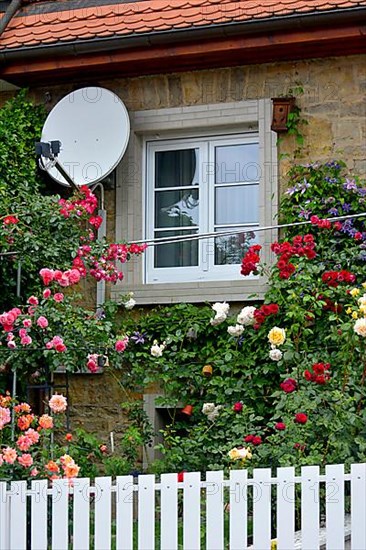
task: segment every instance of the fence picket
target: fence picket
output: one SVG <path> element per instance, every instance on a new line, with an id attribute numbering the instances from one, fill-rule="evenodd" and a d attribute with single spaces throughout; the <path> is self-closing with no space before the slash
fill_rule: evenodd
<path id="1" fill-rule="evenodd" d="M 6 489 L 8 484 L 5 482 L 0 482 L 0 550 L 8 550 L 9 546 L 9 535 L 10 531 L 9 520 L 9 508 Z"/>
<path id="2" fill-rule="evenodd" d="M 319 550 L 319 466 L 307 466 L 301 468 L 301 524 L 302 550 Z"/>
<path id="3" fill-rule="evenodd" d="M 90 542 L 90 493 L 89 495 L 90 481 L 88 478 L 81 478 L 74 481 L 73 506 L 73 550 L 84 550 L 89 548 Z"/>
<path id="4" fill-rule="evenodd" d="M 52 550 L 68 550 L 69 544 L 69 536 L 68 532 L 69 526 L 69 489 L 68 480 L 62 479 L 54 480 L 52 484 Z"/>
<path id="5" fill-rule="evenodd" d="M 198 550 L 201 548 L 200 533 L 201 506 L 200 499 L 200 472 L 184 473 L 184 493 L 183 516 L 183 546 L 184 550 Z"/>
<path id="6" fill-rule="evenodd" d="M 95 525 L 95 541 L 94 546 L 95 550 L 110 550 L 111 546 L 111 477 L 99 477 L 95 479 L 95 519 L 94 517 Z"/>
<path id="7" fill-rule="evenodd" d="M 26 525 L 27 515 L 26 510 L 27 506 L 26 491 L 26 481 L 17 481 L 11 483 L 10 496 L 10 545 L 9 550 L 26 550 Z"/>
<path id="8" fill-rule="evenodd" d="M 366 546 L 366 477 L 366 464 L 352 464 L 351 467 L 351 550 L 365 550 Z"/>
<path id="9" fill-rule="evenodd" d="M 326 466 L 326 530 L 327 548 L 333 550 L 344 550 L 344 523 L 345 519 L 344 496 L 344 464 L 338 465 L 330 465 Z"/>
<path id="10" fill-rule="evenodd" d="M 161 477 L 161 542 L 160 544 L 161 550 L 177 550 L 178 546 L 178 499 L 177 474 L 173 473 L 174 474 L 163 474 Z"/>
<path id="11" fill-rule="evenodd" d="M 150 550 L 155 548 L 155 475 L 140 475 L 138 482 L 138 546 L 139 550 Z"/>
<path id="12" fill-rule="evenodd" d="M 224 521 L 223 510 L 224 500 L 223 477 L 223 471 L 215 471 L 211 472 L 206 472 L 206 479 L 207 484 L 206 493 L 206 550 L 217 550 L 217 548 L 224 548 Z"/>
<path id="13" fill-rule="evenodd" d="M 320 476 L 319 466 L 309 466 L 301 468 L 301 478 L 296 478 L 294 467 L 278 468 L 277 477 L 271 478 L 271 469 L 254 469 L 252 479 L 248 479 L 247 470 L 234 470 L 230 472 L 230 480 L 225 482 L 222 471 L 206 472 L 206 481 L 201 481 L 199 472 L 184 473 L 183 490 L 183 550 L 200 550 L 201 545 L 208 550 L 227 548 L 231 550 L 246 550 L 248 543 L 248 514 L 253 516 L 253 550 L 269 549 L 271 545 L 271 519 L 276 507 L 277 515 L 277 550 L 295 550 L 301 541 L 301 550 L 317 550 L 325 544 L 328 550 L 344 550 L 345 544 L 353 550 L 366 550 L 366 464 L 352 464 L 350 474 L 345 475 L 343 464 L 326 466 L 325 476 Z M 95 478 L 95 486 L 91 488 L 89 479 L 75 479 L 70 489 L 69 480 L 62 479 L 53 481 L 52 490 L 48 490 L 48 480 L 33 480 L 29 491 L 26 481 L 11 482 L 9 490 L 7 482 L 0 482 L 0 550 L 69 550 L 84 550 L 89 547 L 98 550 L 109 550 L 113 547 L 119 550 L 149 550 L 159 547 L 163 550 L 176 550 L 180 549 L 178 515 L 178 476 L 174 474 L 162 474 L 160 483 L 156 483 L 153 475 L 141 475 L 136 486 L 132 476 L 118 476 L 114 487 L 110 477 Z M 301 533 L 295 531 L 295 486 L 301 479 Z M 225 542 L 225 486 L 230 491 L 229 546 Z M 325 482 L 325 497 L 326 527 L 320 529 L 320 487 Z M 155 539 L 155 494 L 160 494 L 160 541 Z M 206 496 L 205 543 L 201 538 L 201 493 Z M 345 483 L 350 483 L 351 515 L 345 517 Z M 48 499 L 52 500 L 52 533 L 50 542 L 48 528 L 49 518 Z M 272 487 L 277 484 L 277 505 L 272 507 Z M 249 509 L 247 496 L 253 486 L 253 510 Z M 115 507 L 116 535 L 112 537 L 112 511 Z M 138 523 L 136 541 L 134 528 L 135 514 Z M 69 530 L 71 508 L 72 509 L 72 537 Z M 90 531 L 90 520 L 94 517 L 94 533 Z M 91 493 L 96 504 L 91 511 Z"/>
<path id="14" fill-rule="evenodd" d="M 37 525 L 37 528 L 31 530 L 31 546 L 32 550 L 47 550 L 48 546 L 47 533 L 47 503 L 48 505 L 47 489 L 48 485 L 47 480 L 34 480 L 31 484 L 31 525 Z"/>
<path id="15" fill-rule="evenodd" d="M 284 467 L 277 470 L 277 546 L 278 550 L 291 550 L 294 548 L 295 540 L 295 483 L 294 479 L 295 475 L 295 471 L 293 467 Z"/>
<path id="16" fill-rule="evenodd" d="M 132 550 L 133 546 L 133 478 L 132 476 L 118 476 L 116 479 L 116 547 L 119 550 Z"/>
<path id="17" fill-rule="evenodd" d="M 253 469 L 253 542 L 255 550 L 262 550 L 265 548 L 270 548 L 271 544 L 271 470 L 266 468 L 264 469 Z"/>
<path id="18" fill-rule="evenodd" d="M 242 550 L 247 548 L 247 517 L 248 513 L 247 506 L 247 470 L 230 470 L 230 511 L 229 544 L 230 550 Z"/>

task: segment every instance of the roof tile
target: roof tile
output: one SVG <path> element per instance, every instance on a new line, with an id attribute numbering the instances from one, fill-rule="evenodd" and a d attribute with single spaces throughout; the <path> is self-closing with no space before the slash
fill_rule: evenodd
<path id="1" fill-rule="evenodd" d="M 313 13 L 315 17 L 321 12 L 338 9 L 347 9 L 365 6 L 365 2 L 360 0 L 312 0 L 311 2 L 303 0 L 142 0 L 90 7 L 64 9 L 70 0 L 54 0 L 53 2 L 30 4 L 24 7 L 18 15 L 13 18 L 0 39 L 0 50 L 55 43 L 102 38 L 108 36 L 125 36 L 129 34 L 141 34 L 192 27 L 197 28 L 204 26 L 254 20 L 258 21 L 269 18 L 274 18 L 299 13 Z M 45 6 L 54 6 L 57 1 L 61 10 L 48 12 L 44 11 Z M 35 6 L 43 6 L 41 13 L 34 14 Z"/>

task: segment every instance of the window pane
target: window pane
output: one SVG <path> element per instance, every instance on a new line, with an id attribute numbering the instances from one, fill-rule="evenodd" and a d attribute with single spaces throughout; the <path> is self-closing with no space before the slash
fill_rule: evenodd
<path id="1" fill-rule="evenodd" d="M 259 219 L 258 199 L 259 189 L 259 185 L 240 185 L 242 186 L 216 187 L 215 192 L 215 224 L 257 223 Z"/>
<path id="2" fill-rule="evenodd" d="M 232 145 L 215 147 L 215 181 L 217 184 L 230 183 L 235 183 L 251 181 L 259 181 L 260 177 L 259 154 L 259 149 L 258 144 L 244 144 L 242 145 Z"/>
<path id="3" fill-rule="evenodd" d="M 158 152 L 155 153 L 155 188 L 174 187 L 189 186 L 198 184 L 196 173 L 196 168 L 198 164 L 197 160 L 198 154 L 198 149 L 186 149 L 182 150 L 178 150 Z"/>
<path id="4" fill-rule="evenodd" d="M 256 233 L 252 232 L 225 236 L 215 238 L 215 265 L 240 264 L 242 259 L 248 248 L 256 242 Z M 225 228 L 225 230 L 230 231 L 230 229 L 234 230 L 237 228 Z M 238 228 L 238 231 L 245 229 L 243 228 Z M 219 231 L 225 231 L 223 230 L 216 230 Z"/>
<path id="5" fill-rule="evenodd" d="M 194 226 L 199 224 L 199 196 L 198 189 L 183 191 L 159 191 L 155 192 L 155 227 L 159 228 L 171 227 Z"/>
<path id="6" fill-rule="evenodd" d="M 164 244 L 154 247 L 154 268 L 178 267 L 198 266 L 198 240 L 168 244 Z M 182 236 L 197 232 L 198 231 L 165 231 L 155 232 L 155 238 Z"/>

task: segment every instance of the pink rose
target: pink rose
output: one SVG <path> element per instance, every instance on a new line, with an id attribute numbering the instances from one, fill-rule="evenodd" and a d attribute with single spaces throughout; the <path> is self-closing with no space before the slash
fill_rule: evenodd
<path id="1" fill-rule="evenodd" d="M 32 343 L 32 339 L 31 337 L 27 335 L 22 338 L 21 339 L 21 344 L 25 346 L 26 345 L 30 345 Z"/>
<path id="2" fill-rule="evenodd" d="M 15 341 L 12 340 L 7 343 L 7 347 L 10 349 L 15 349 L 17 346 Z"/>
<path id="3" fill-rule="evenodd" d="M 243 404 L 240 402 L 236 402 L 233 406 L 233 411 L 238 413 L 242 412 L 243 408 Z"/>
<path id="4" fill-rule="evenodd" d="M 122 352 L 126 349 L 128 342 L 128 337 L 125 337 L 125 338 L 118 340 L 115 345 L 115 350 L 118 352 Z"/>
<path id="5" fill-rule="evenodd" d="M 48 288 L 46 288 L 43 292 L 43 297 L 44 299 L 48 299 L 51 295 L 51 290 Z"/>
<path id="6" fill-rule="evenodd" d="M 19 330 L 19 337 L 22 338 L 26 336 L 27 336 L 28 333 L 26 329 L 23 328 Z"/>
<path id="7" fill-rule="evenodd" d="M 50 269 L 46 268 L 42 268 L 39 273 L 43 281 L 43 283 L 46 287 L 47 286 L 53 281 L 54 277 L 54 271 Z"/>
<path id="8" fill-rule="evenodd" d="M 72 269 L 67 272 L 69 280 L 71 284 L 77 284 L 80 280 L 81 276 L 79 271 L 76 269 Z"/>
<path id="9" fill-rule="evenodd" d="M 54 273 L 54 280 L 58 281 L 57 282 L 62 278 L 63 274 L 64 273 L 60 270 L 56 270 Z"/>
<path id="10" fill-rule="evenodd" d="M 2 452 L 3 459 L 6 463 L 11 464 L 12 464 L 16 461 L 17 455 L 17 454 L 16 450 L 10 447 L 6 447 Z"/>
<path id="11" fill-rule="evenodd" d="M 62 302 L 64 299 L 64 294 L 62 293 L 55 293 L 53 299 L 57 302 Z"/>
<path id="12" fill-rule="evenodd" d="M 33 468 L 30 473 L 31 476 L 34 477 L 38 475 L 39 474 L 39 470 L 38 472 L 37 468 Z"/>
<path id="13" fill-rule="evenodd" d="M 33 459 L 31 455 L 29 454 L 24 454 L 18 457 L 18 461 L 23 467 L 28 468 L 33 464 Z"/>
<path id="14" fill-rule="evenodd" d="M 58 279 L 58 283 L 63 287 L 68 287 L 70 285 L 70 281 L 68 275 L 67 277 L 66 273 L 63 273 L 61 278 Z"/>
<path id="15" fill-rule="evenodd" d="M 24 319 L 23 322 L 23 326 L 26 328 L 30 328 L 32 325 L 32 320 L 30 319 Z"/>
<path id="16" fill-rule="evenodd" d="M 61 413 L 66 411 L 67 407 L 67 399 L 61 394 L 54 394 L 49 401 L 49 406 L 52 412 L 57 413 Z"/>
<path id="17" fill-rule="evenodd" d="M 28 300 L 27 301 L 30 305 L 37 306 L 39 303 L 38 298 L 35 296 L 30 296 Z"/>
<path id="18" fill-rule="evenodd" d="M 47 318 L 43 316 L 40 316 L 37 320 L 37 324 L 39 327 L 43 329 L 47 328 L 49 323 L 48 322 Z"/>

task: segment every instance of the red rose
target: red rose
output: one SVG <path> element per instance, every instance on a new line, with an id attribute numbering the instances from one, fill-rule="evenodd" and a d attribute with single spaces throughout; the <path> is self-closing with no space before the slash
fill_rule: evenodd
<path id="1" fill-rule="evenodd" d="M 281 389 L 287 393 L 291 393 L 297 389 L 297 384 L 296 380 L 292 379 L 293 378 L 289 378 L 280 384 Z"/>
<path id="2" fill-rule="evenodd" d="M 286 425 L 284 423 L 280 422 L 279 422 L 275 424 L 274 428 L 279 431 L 282 431 L 286 429 Z"/>
<path id="3" fill-rule="evenodd" d="M 356 232 L 354 236 L 354 239 L 357 240 L 362 240 L 362 233 L 360 232 Z"/>
<path id="4" fill-rule="evenodd" d="M 310 371 L 309 370 L 305 370 L 304 373 L 304 377 L 307 381 L 311 381 L 312 379 L 312 375 Z"/>
<path id="5" fill-rule="evenodd" d="M 233 406 L 233 411 L 238 413 L 242 412 L 243 408 L 243 404 L 240 402 L 236 402 Z"/>
<path id="6" fill-rule="evenodd" d="M 252 442 L 254 438 L 254 435 L 247 435 L 244 439 L 245 442 L 248 443 Z"/>
<path id="7" fill-rule="evenodd" d="M 261 444 L 262 444 L 262 440 L 261 436 L 254 436 L 252 442 L 252 444 L 257 446 Z"/>
<path id="8" fill-rule="evenodd" d="M 268 306 L 270 309 L 271 314 L 277 314 L 279 310 L 279 306 L 276 304 L 269 304 L 269 306 Z"/>
<path id="9" fill-rule="evenodd" d="M 313 364 L 312 368 L 314 373 L 317 375 L 321 375 L 324 374 L 325 369 L 325 365 L 322 363 L 315 363 L 317 364 Z"/>
<path id="10" fill-rule="evenodd" d="M 295 418 L 295 422 L 301 424 L 305 424 L 307 422 L 308 418 L 306 414 L 304 413 L 296 413 Z"/>

